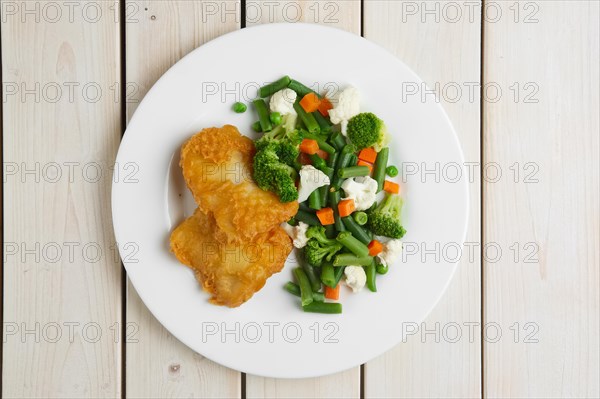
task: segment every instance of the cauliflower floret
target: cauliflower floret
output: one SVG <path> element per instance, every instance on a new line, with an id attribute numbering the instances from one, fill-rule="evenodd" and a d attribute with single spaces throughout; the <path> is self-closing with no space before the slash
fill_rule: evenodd
<path id="1" fill-rule="evenodd" d="M 306 236 L 306 232 L 309 226 L 305 223 L 300 221 L 297 226 L 292 226 L 285 222 L 280 225 L 292 239 L 294 247 L 298 248 L 302 248 L 307 245 L 308 239 Z"/>
<path id="2" fill-rule="evenodd" d="M 347 266 L 344 271 L 345 277 L 345 282 L 347 286 L 351 288 L 354 293 L 358 292 L 365 286 L 366 282 L 366 274 L 363 267 L 357 266 Z"/>
<path id="3" fill-rule="evenodd" d="M 347 195 L 346 199 L 350 199 L 354 200 L 355 207 L 357 211 L 368 210 L 376 200 L 377 190 L 378 188 L 377 181 L 367 176 L 362 177 L 350 178 L 345 180 L 341 187 Z"/>
<path id="4" fill-rule="evenodd" d="M 291 114 L 296 116 L 296 111 L 294 110 L 293 105 L 296 100 L 297 96 L 296 92 L 288 88 L 285 88 L 273 94 L 270 100 L 269 104 L 271 112 L 278 112 L 282 115 Z"/>
<path id="5" fill-rule="evenodd" d="M 392 239 L 383 244 L 383 251 L 377 255 L 382 264 L 390 266 L 388 265 L 392 264 L 399 257 L 402 251 L 402 241 L 399 239 Z"/>
<path id="6" fill-rule="evenodd" d="M 334 105 L 333 109 L 329 110 L 329 115 L 330 119 L 333 124 L 341 124 L 341 128 L 342 134 L 346 135 L 346 129 L 349 119 L 360 113 L 360 95 L 357 89 L 353 87 L 348 87 L 337 95 L 337 99 L 333 101 Z"/>
<path id="7" fill-rule="evenodd" d="M 328 176 L 324 173 L 311 165 L 303 165 L 299 173 L 300 175 L 300 180 L 298 190 L 298 202 L 302 202 L 306 201 L 312 192 L 317 189 L 323 186 L 330 184 L 330 180 Z"/>

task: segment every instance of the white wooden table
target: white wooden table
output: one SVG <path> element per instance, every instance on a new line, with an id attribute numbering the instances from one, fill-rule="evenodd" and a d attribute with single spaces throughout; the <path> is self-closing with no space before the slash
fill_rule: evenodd
<path id="1" fill-rule="evenodd" d="M 599 172 L 600 10 L 598 1 L 395 1 L 389 0 L 257 1 L 11 1 L 1 0 L 3 179 L 3 302 L 2 393 L 5 398 L 60 397 L 94 398 L 105 397 L 257 397 L 409 397 L 538 397 L 599 397 L 599 262 Z M 471 212 L 466 246 L 453 282 L 437 307 L 402 345 L 360 367 L 327 377 L 304 380 L 279 380 L 246 375 L 218 365 L 184 347 L 153 318 L 128 282 L 117 253 L 111 225 L 110 188 L 114 169 L 122 179 L 136 172 L 114 162 L 122 133 L 141 98 L 164 71 L 191 50 L 224 33 L 257 24 L 283 21 L 324 23 L 359 34 L 389 49 L 425 79 L 435 94 L 418 87 L 408 95 L 438 95 L 458 132 L 470 173 Z"/>

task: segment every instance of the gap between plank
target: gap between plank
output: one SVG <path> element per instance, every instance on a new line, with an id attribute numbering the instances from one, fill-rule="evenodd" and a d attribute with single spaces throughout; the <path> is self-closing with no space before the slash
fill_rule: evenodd
<path id="1" fill-rule="evenodd" d="M 359 377 L 359 393 L 360 399 L 365 399 L 365 364 L 361 364 L 360 368 Z M 364 38 L 364 23 L 365 19 L 364 16 L 365 4 L 365 0 L 360 0 L 360 36 Z"/>
<path id="2" fill-rule="evenodd" d="M 484 182 L 483 178 L 484 152 L 485 148 L 484 143 L 485 138 L 484 133 L 484 63 L 485 54 L 484 49 L 485 27 L 485 0 L 481 0 L 481 10 L 480 21 L 481 25 L 480 46 L 480 177 L 480 270 L 480 356 L 480 372 L 481 398 L 483 399 L 485 391 L 484 386 L 485 382 L 484 361 L 484 329 L 483 327 L 485 322 L 484 315 L 485 302 L 484 297 L 485 278 L 484 277 L 485 270 L 484 249 L 484 222 L 485 218 L 484 207 Z"/>
<path id="3" fill-rule="evenodd" d="M 246 26 L 246 0 L 240 0 L 240 29 L 244 29 Z M 246 378 L 246 373 L 241 372 L 240 385 L 241 383 L 240 392 L 240 399 L 246 399 L 247 395 Z"/>
<path id="4" fill-rule="evenodd" d="M 0 160 L 4 166 L 4 150 L 3 145 L 4 141 L 3 132 L 3 114 L 4 100 L 0 106 Z M 0 299 L 2 306 L 0 310 L 0 320 L 4 327 L 4 293 L 3 289 L 4 285 L 4 262 L 0 275 Z M 3 98 L 3 77 L 2 73 L 3 69 L 2 58 L 2 30 L 0 26 L 0 97 Z M 0 221 L 2 230 L 1 234 L 3 244 L 4 244 L 4 183 L 1 190 L 1 200 L 2 208 L 0 211 Z M 4 338 L 0 344 L 0 387 L 3 386 L 3 354 Z M 2 253 L 2 257 L 4 260 L 4 245 L 2 246 L 1 253 Z M 4 181 L 4 167 L 2 173 L 3 183 Z"/>
<path id="5" fill-rule="evenodd" d="M 126 0 L 121 0 L 119 6 L 119 39 L 120 47 L 119 51 L 120 63 L 120 93 L 121 135 L 121 140 L 124 134 L 127 124 L 126 89 L 126 25 Z M 126 365 L 126 338 L 127 312 L 127 274 L 122 262 L 120 262 L 121 268 L 121 326 L 120 330 L 121 362 L 121 398 L 126 399 L 127 395 L 126 374 L 127 374 Z"/>

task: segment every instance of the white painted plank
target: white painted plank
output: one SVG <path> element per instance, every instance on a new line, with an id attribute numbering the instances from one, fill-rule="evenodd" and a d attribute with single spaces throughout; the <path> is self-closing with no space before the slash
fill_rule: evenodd
<path id="1" fill-rule="evenodd" d="M 117 334 L 121 320 L 121 266 L 115 251 L 111 220 L 110 197 L 112 166 L 120 138 L 120 111 L 117 86 L 120 82 L 119 27 L 115 20 L 118 4 L 111 2 L 54 3 L 49 6 L 43 2 L 2 2 L 2 37 L 3 125 L 5 181 L 4 214 L 5 219 L 3 384 L 2 397 L 41 397 L 112 398 L 121 396 L 121 342 Z"/>
<path id="2" fill-rule="evenodd" d="M 472 162 L 474 175 L 469 185 L 471 206 L 467 240 L 473 251 L 471 256 L 465 248 L 457 271 L 446 293 L 434 310 L 413 335 L 394 349 L 365 365 L 364 389 L 366 398 L 396 397 L 477 397 L 481 395 L 480 293 L 480 186 L 479 182 L 480 138 L 479 103 L 481 6 L 478 2 L 453 2 L 460 14 L 453 14 L 444 2 L 380 1 L 366 0 L 364 7 L 364 36 L 394 53 L 421 77 L 432 88 L 440 95 L 441 103 L 448 114 L 460 139 L 466 162 Z M 422 87 L 417 87 L 414 96 L 429 96 Z M 460 331 L 461 335 L 454 343 L 456 331 Z M 428 169 L 434 170 L 434 165 L 428 165 Z M 439 243 L 441 248 L 448 243 Z M 402 94 L 397 93 L 399 102 Z"/>
<path id="3" fill-rule="evenodd" d="M 361 28 L 361 6 L 360 1 L 331 1 L 327 0 L 311 1 L 307 0 L 293 1 L 260 2 L 248 0 L 246 6 L 246 20 L 247 26 L 267 23 L 284 22 L 292 23 L 297 22 L 317 23 L 350 31 L 359 35 Z M 281 398 L 358 398 L 360 394 L 360 368 L 358 367 L 326 377 L 296 380 L 264 378 L 251 375 L 246 376 L 246 392 L 248 398 L 276 397 Z"/>
<path id="4" fill-rule="evenodd" d="M 130 118 L 139 101 L 156 81 L 167 69 L 193 49 L 218 36 L 239 28 L 240 2 L 236 1 L 217 2 L 211 1 L 127 1 L 126 50 L 126 70 L 130 99 L 127 105 L 127 113 Z M 221 366 L 197 354 L 174 338 L 151 314 L 142 302 L 132 286 L 128 284 L 127 293 L 127 321 L 132 324 L 131 330 L 138 328 L 137 342 L 128 342 L 126 351 L 127 361 L 127 397 L 136 398 L 180 397 L 231 398 L 241 396 L 241 377 L 239 372 Z"/>
<path id="5" fill-rule="evenodd" d="M 485 395 L 490 398 L 529 397 L 600 397 L 599 343 L 598 338 L 600 309 L 599 288 L 599 253 L 600 249 L 599 214 L 599 85 L 600 11 L 598 1 L 496 2 L 504 17 L 499 19 L 491 11 L 485 26 L 484 80 L 502 89 L 502 96 L 497 99 L 492 89 L 484 111 L 485 160 L 500 167 L 503 175 L 497 182 L 492 169 L 485 185 L 485 240 L 504 249 L 516 245 L 498 262 L 487 261 L 484 267 L 486 324 L 496 323 L 502 330 L 502 338 L 495 342 L 495 328 L 488 328 L 489 336 L 484 345 L 485 377 Z"/>

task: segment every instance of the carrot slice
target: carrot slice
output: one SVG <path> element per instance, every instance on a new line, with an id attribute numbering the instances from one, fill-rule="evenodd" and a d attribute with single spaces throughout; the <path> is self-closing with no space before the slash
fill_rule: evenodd
<path id="1" fill-rule="evenodd" d="M 385 191 L 392 194 L 398 194 L 400 190 L 400 188 L 398 184 L 387 180 L 384 181 L 383 190 Z"/>
<path id="2" fill-rule="evenodd" d="M 320 149 L 317 151 L 317 155 L 323 159 L 326 160 L 328 160 L 329 156 L 330 155 L 326 152 Z"/>
<path id="3" fill-rule="evenodd" d="M 380 242 L 376 240 L 372 240 L 367 246 L 369 249 L 369 255 L 371 256 L 375 256 L 382 252 L 383 250 L 383 246 Z"/>
<path id="4" fill-rule="evenodd" d="M 367 166 L 369 169 L 369 174 L 371 174 L 373 170 L 373 165 L 363 160 L 360 160 L 357 162 L 357 166 Z"/>
<path id="5" fill-rule="evenodd" d="M 355 209 L 355 204 L 353 199 L 346 199 L 339 202 L 338 207 L 339 216 L 341 217 L 345 217 L 350 215 Z"/>
<path id="6" fill-rule="evenodd" d="M 319 107 L 318 105 L 318 110 L 323 116 L 327 117 L 328 115 L 328 111 L 332 109 L 333 109 L 333 105 L 331 103 L 327 98 L 323 97 L 320 102 Z"/>
<path id="7" fill-rule="evenodd" d="M 365 148 L 361 150 L 358 156 L 359 159 L 372 164 L 376 161 L 377 156 L 377 152 L 371 147 L 367 148 Z"/>
<path id="8" fill-rule="evenodd" d="M 315 154 L 318 152 L 319 148 L 318 143 L 316 140 L 310 139 L 303 139 L 299 147 L 300 152 L 302 152 L 308 154 Z"/>
<path id="9" fill-rule="evenodd" d="M 324 294 L 325 298 L 333 300 L 337 300 L 339 299 L 339 295 L 341 283 L 340 285 L 339 282 L 335 288 L 328 287 L 330 286 L 325 286 L 325 290 Z"/>
<path id="10" fill-rule="evenodd" d="M 320 102 L 320 100 L 315 93 L 309 92 L 311 93 L 306 94 L 300 101 L 299 103 L 302 108 L 308 113 L 316 111 L 318 109 Z"/>
<path id="11" fill-rule="evenodd" d="M 334 224 L 334 213 L 332 208 L 328 207 L 329 208 L 323 208 L 317 211 L 316 214 L 319 220 L 323 226 Z"/>

